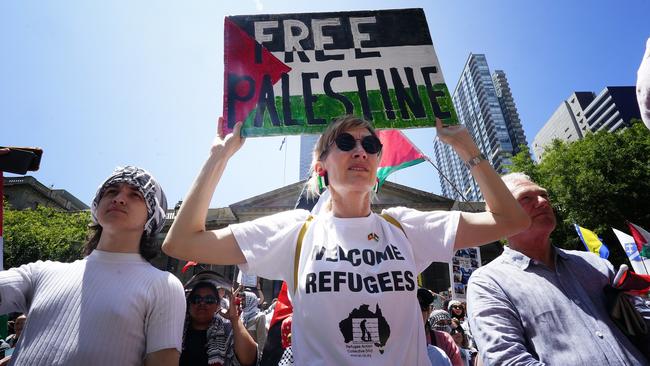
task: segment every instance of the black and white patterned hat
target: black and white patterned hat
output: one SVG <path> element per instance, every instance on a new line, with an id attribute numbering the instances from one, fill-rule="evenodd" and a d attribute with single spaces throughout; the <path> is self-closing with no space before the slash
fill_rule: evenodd
<path id="1" fill-rule="evenodd" d="M 120 183 L 125 183 L 137 188 L 143 196 L 147 207 L 147 222 L 145 223 L 144 230 L 147 236 L 160 232 L 164 225 L 165 216 L 167 208 L 167 200 L 162 188 L 150 173 L 143 169 L 132 166 L 118 167 L 99 187 L 92 203 L 91 210 L 92 217 L 94 222 L 98 223 L 96 210 L 101 198 L 108 187 Z"/>

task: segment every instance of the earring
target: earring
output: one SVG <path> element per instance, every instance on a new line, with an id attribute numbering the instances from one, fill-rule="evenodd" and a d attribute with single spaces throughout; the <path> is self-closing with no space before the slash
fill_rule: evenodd
<path id="1" fill-rule="evenodd" d="M 379 179 L 377 178 L 375 183 L 372 188 L 373 192 L 377 193 L 379 188 Z"/>
<path id="2" fill-rule="evenodd" d="M 324 190 L 329 184 L 327 172 L 326 170 L 320 170 L 322 171 L 318 172 L 318 178 L 317 176 L 319 190 Z"/>

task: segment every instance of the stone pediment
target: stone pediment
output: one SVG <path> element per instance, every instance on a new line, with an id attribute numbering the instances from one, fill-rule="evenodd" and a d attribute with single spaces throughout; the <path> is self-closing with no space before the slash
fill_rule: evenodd
<path id="1" fill-rule="evenodd" d="M 305 181 L 301 181 L 231 204 L 230 208 L 235 216 L 237 216 L 240 222 L 247 221 L 259 217 L 287 210 L 294 208 L 302 191 Z M 454 200 L 392 182 L 386 182 L 383 186 L 378 194 L 377 200 L 373 204 L 373 210 L 380 211 L 384 208 L 398 206 L 404 206 L 422 210 L 450 210 L 454 205 Z"/>

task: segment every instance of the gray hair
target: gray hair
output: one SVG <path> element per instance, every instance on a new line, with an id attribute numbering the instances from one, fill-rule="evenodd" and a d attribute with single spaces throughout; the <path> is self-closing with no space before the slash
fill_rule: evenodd
<path id="1" fill-rule="evenodd" d="M 501 178 L 504 183 L 511 192 L 518 182 L 524 181 L 528 181 L 536 184 L 529 176 L 523 173 L 519 172 L 513 172 L 502 176 Z"/>

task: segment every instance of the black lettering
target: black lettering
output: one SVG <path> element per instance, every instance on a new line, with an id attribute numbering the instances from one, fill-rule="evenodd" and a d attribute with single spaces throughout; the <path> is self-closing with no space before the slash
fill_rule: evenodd
<path id="1" fill-rule="evenodd" d="M 371 70 L 363 69 L 359 70 L 348 70 L 348 76 L 356 78 L 358 93 L 360 100 L 363 113 L 365 120 L 372 121 L 372 117 L 370 109 L 369 103 L 366 86 L 365 77 L 371 75 Z"/>
<path id="2" fill-rule="evenodd" d="M 316 274 L 314 273 L 308 273 L 306 277 L 306 282 L 305 286 L 306 292 L 307 294 L 316 292 Z"/>
<path id="3" fill-rule="evenodd" d="M 290 52 L 285 52 L 284 62 L 286 63 L 290 63 L 294 61 L 293 54 L 296 51 L 294 47 L 294 50 Z M 305 63 L 309 63 L 309 59 L 304 51 L 297 51 L 298 56 L 301 62 Z"/>
<path id="4" fill-rule="evenodd" d="M 393 291 L 393 289 L 391 285 L 391 277 L 390 279 L 391 274 L 388 272 L 384 272 L 379 274 L 378 273 L 377 277 L 381 291 L 384 292 L 389 291 Z"/>
<path id="5" fill-rule="evenodd" d="M 380 69 L 376 69 L 377 78 L 379 83 L 380 90 L 387 118 L 391 120 L 395 120 L 395 114 L 393 108 L 392 101 L 391 101 L 387 84 L 384 73 L 384 71 Z"/>
<path id="6" fill-rule="evenodd" d="M 346 278 L 347 272 L 335 271 L 333 273 L 334 280 L 333 278 L 333 287 L 335 292 L 339 292 L 340 289 L 340 285 L 346 283 Z"/>
<path id="7" fill-rule="evenodd" d="M 329 285 L 331 282 L 331 272 L 327 271 L 328 272 L 319 272 L 319 292 L 331 292 L 331 286 Z"/>
<path id="8" fill-rule="evenodd" d="M 353 248 L 355 249 L 351 249 L 348 253 L 348 259 L 353 266 L 358 266 L 361 264 L 360 251 L 359 249 Z"/>
<path id="9" fill-rule="evenodd" d="M 395 291 L 404 291 L 405 289 L 402 283 L 404 280 L 402 276 L 402 272 L 398 271 L 392 271 L 391 273 L 393 278 L 393 282 Z"/>
<path id="10" fill-rule="evenodd" d="M 357 59 L 364 58 L 377 57 L 381 57 L 380 52 L 376 51 L 372 51 L 366 52 L 363 51 L 359 48 L 355 48 L 355 58 Z"/>
<path id="11" fill-rule="evenodd" d="M 283 73 L 281 76 L 282 100 L 284 123 L 285 126 L 296 125 L 303 123 L 301 120 L 295 119 L 292 118 L 291 107 L 291 103 L 289 87 L 289 76 L 287 73 Z"/>
<path id="12" fill-rule="evenodd" d="M 384 252 L 378 251 L 376 253 L 376 260 L 377 264 L 379 264 L 383 261 L 387 260 L 388 259 L 388 255 L 386 252 L 390 250 L 389 249 L 388 245 L 384 251 Z"/>
<path id="13" fill-rule="evenodd" d="M 415 81 L 412 68 L 406 66 L 404 70 L 406 74 L 409 85 L 411 96 L 409 96 L 404 86 L 396 68 L 390 68 L 391 75 L 396 97 L 401 113 L 402 119 L 409 119 L 410 117 L 408 111 L 409 108 L 413 113 L 414 117 L 418 118 L 422 118 L 426 117 L 424 109 Z"/>
<path id="14" fill-rule="evenodd" d="M 364 263 L 371 266 L 375 265 L 375 260 L 374 251 L 373 251 L 369 249 L 364 249 L 362 252 L 362 256 Z"/>
<path id="15" fill-rule="evenodd" d="M 280 123 L 277 111 L 275 105 L 275 99 L 270 75 L 264 74 L 259 96 L 254 124 L 257 127 L 262 127 L 264 114 L 267 109 L 272 123 L 275 126 L 280 126 Z"/>
<path id="16" fill-rule="evenodd" d="M 379 290 L 375 278 L 371 276 L 370 276 L 363 278 L 363 282 L 365 286 L 367 292 L 372 294 L 373 293 L 377 293 Z"/>
<path id="17" fill-rule="evenodd" d="M 228 127 L 233 128 L 236 122 L 236 107 L 235 109 L 236 102 L 244 102 L 250 100 L 253 96 L 255 92 L 255 81 L 250 77 L 245 75 L 241 76 L 229 73 L 228 76 L 228 95 L 227 99 L 228 113 Z M 247 82 L 248 92 L 244 95 L 239 95 L 237 92 L 238 86 L 242 82 Z"/>
<path id="18" fill-rule="evenodd" d="M 344 60 L 344 55 L 342 54 L 325 54 L 324 50 L 315 50 L 315 57 L 316 61 L 340 60 Z"/>
<path id="19" fill-rule="evenodd" d="M 339 261 L 350 261 L 349 256 L 344 250 L 344 249 L 339 246 L 338 249 L 338 253 Z"/>
<path id="20" fill-rule="evenodd" d="M 406 281 L 406 285 L 405 287 L 407 291 L 413 291 L 415 288 L 415 284 L 414 277 L 413 273 L 409 271 L 405 271 L 404 274 L 405 279 Z"/>
<path id="21" fill-rule="evenodd" d="M 307 124 L 326 124 L 326 119 L 317 119 L 314 117 L 313 106 L 317 99 L 317 97 L 312 94 L 311 83 L 311 79 L 318 79 L 319 76 L 318 73 L 302 73 L 302 80 L 303 94 L 305 106 L 305 111 L 307 119 Z"/>
<path id="22" fill-rule="evenodd" d="M 334 92 L 331 86 L 332 79 L 337 78 L 342 76 L 342 71 L 338 70 L 327 73 L 324 79 L 324 90 L 326 95 L 335 99 L 342 103 L 344 106 L 347 114 L 353 114 L 353 105 L 348 98 L 343 95 L 339 93 Z"/>
<path id="23" fill-rule="evenodd" d="M 326 252 L 326 248 L 324 247 L 319 247 L 321 248 L 314 247 L 312 256 L 315 261 L 322 260 L 322 259 Z"/>
<path id="24" fill-rule="evenodd" d="M 349 288 L 351 292 L 359 292 L 361 291 L 363 287 L 362 279 L 361 274 L 348 272 L 348 278 Z"/>
<path id="25" fill-rule="evenodd" d="M 257 64 L 261 64 L 262 62 L 262 55 L 263 47 L 260 43 L 256 42 L 255 45 L 255 63 Z"/>
<path id="26" fill-rule="evenodd" d="M 405 260 L 398 248 L 394 245 L 392 244 L 390 245 L 391 247 L 396 260 Z"/>
<path id="27" fill-rule="evenodd" d="M 434 115 L 439 118 L 443 119 L 448 118 L 452 115 L 449 111 L 441 111 L 439 103 L 438 105 L 437 97 L 444 97 L 444 92 L 437 90 L 434 91 L 431 82 L 430 75 L 437 73 L 437 68 L 434 66 L 427 67 L 423 67 L 421 70 L 425 83 L 426 88 Z"/>

